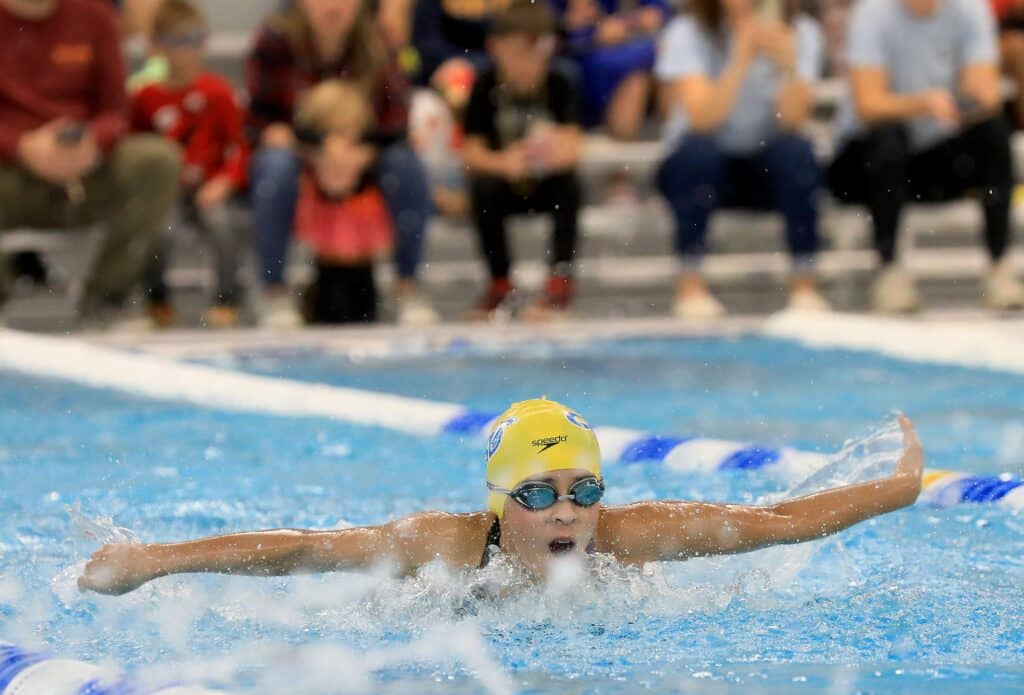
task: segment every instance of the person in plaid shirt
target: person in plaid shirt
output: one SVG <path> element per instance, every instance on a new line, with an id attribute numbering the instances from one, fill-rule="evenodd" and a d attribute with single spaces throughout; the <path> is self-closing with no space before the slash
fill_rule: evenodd
<path id="1" fill-rule="evenodd" d="M 302 93 L 322 80 L 339 78 L 360 83 L 373 97 L 376 124 L 370 139 L 380 150 L 373 173 L 391 215 L 396 234 L 395 259 L 399 278 L 396 288 L 400 323 L 428 323 L 437 320 L 437 313 L 418 295 L 415 275 L 420 259 L 425 229 L 432 205 L 424 168 L 405 140 L 409 86 L 373 17 L 370 0 L 298 0 L 285 9 L 270 16 L 258 32 L 247 66 L 250 103 L 248 138 L 256 149 L 250 168 L 252 205 L 259 239 L 265 295 L 264 324 L 279 327 L 297 326 L 300 320 L 283 278 L 302 165 L 295 148 L 296 135 L 292 123 L 294 109 Z"/>

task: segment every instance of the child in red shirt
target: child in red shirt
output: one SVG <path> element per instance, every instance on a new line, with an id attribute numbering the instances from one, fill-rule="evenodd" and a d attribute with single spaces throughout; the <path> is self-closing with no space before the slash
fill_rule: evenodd
<path id="1" fill-rule="evenodd" d="M 189 0 L 164 0 L 157 10 L 153 23 L 154 52 L 166 58 L 170 71 L 167 81 L 150 84 L 136 93 L 132 102 L 132 125 L 135 130 L 159 133 L 179 143 L 183 151 L 183 191 L 182 218 L 195 224 L 213 249 L 217 286 L 216 297 L 203 322 L 213 327 L 230 327 L 238 323 L 239 290 L 237 276 L 247 244 L 246 234 L 236 221 L 237 213 L 229 205 L 231 198 L 246 185 L 247 152 L 243 136 L 243 114 L 236 101 L 233 88 L 224 78 L 204 70 L 203 48 L 207 34 L 207 24 L 202 12 Z M 175 314 L 169 303 L 164 277 L 170 243 L 166 237 L 157 250 L 149 271 L 149 314 L 155 325 L 164 326 L 174 322 Z"/>
<path id="2" fill-rule="evenodd" d="M 330 79 L 314 87 L 302 100 L 295 120 L 296 132 L 307 168 L 301 179 L 294 228 L 298 238 L 312 247 L 316 258 L 317 278 L 305 295 L 305 318 L 312 323 L 373 322 L 376 318 L 377 295 L 373 275 L 374 261 L 391 253 L 393 239 L 391 219 L 380 192 L 367 175 L 376 154 L 365 139 L 372 123 L 372 110 L 366 94 L 355 84 Z"/>

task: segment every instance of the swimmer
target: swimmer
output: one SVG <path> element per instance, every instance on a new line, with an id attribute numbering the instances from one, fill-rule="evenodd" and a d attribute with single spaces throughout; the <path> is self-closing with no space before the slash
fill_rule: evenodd
<path id="1" fill-rule="evenodd" d="M 174 574 L 204 572 L 267 576 L 366 569 L 389 560 L 402 576 L 438 560 L 455 569 L 484 567 L 496 551 L 537 579 L 545 578 L 552 558 L 602 553 L 628 565 L 752 551 L 774 545 L 804 542 L 834 534 L 867 519 L 911 505 L 920 493 L 924 454 L 910 420 L 900 415 L 905 449 L 891 477 L 836 488 L 767 506 L 754 506 L 683 501 L 649 501 L 617 506 L 601 505 L 605 490 L 598 442 L 590 425 L 574 411 L 550 400 L 538 399 L 517 403 L 494 421 L 488 438 L 486 476 L 488 511 L 472 513 L 424 512 L 377 526 L 325 531 L 281 529 L 239 533 L 179 543 L 106 545 L 94 554 L 78 581 L 79 588 L 112 595 L 126 594 L 153 579 Z"/>

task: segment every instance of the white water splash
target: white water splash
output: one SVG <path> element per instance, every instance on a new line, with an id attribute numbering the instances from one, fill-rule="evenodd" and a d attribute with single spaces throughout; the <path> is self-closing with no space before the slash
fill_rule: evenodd
<path id="1" fill-rule="evenodd" d="M 115 543 L 139 543 L 140 541 L 136 534 L 132 531 L 114 524 L 112 517 L 99 517 L 91 518 L 82 513 L 80 503 L 65 506 L 65 508 L 71 520 L 76 540 L 94 542 L 100 545 Z"/>

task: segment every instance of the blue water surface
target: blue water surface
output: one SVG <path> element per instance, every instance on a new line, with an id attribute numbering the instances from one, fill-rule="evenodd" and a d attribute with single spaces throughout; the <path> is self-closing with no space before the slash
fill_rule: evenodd
<path id="1" fill-rule="evenodd" d="M 280 579 L 192 576 L 163 578 L 124 598 L 81 596 L 74 589 L 75 568 L 97 547 L 66 507 L 77 506 L 86 519 L 109 517 L 144 541 L 168 541 L 264 527 L 322 528 L 375 523 L 423 509 L 474 511 L 484 503 L 481 443 L 449 436 L 424 438 L 330 421 L 230 413 L 137 398 L 0 372 L 5 409 L 0 413 L 0 638 L 47 648 L 64 656 L 125 664 L 144 679 L 198 681 L 239 692 L 600 692 L 902 692 L 906 690 L 1021 692 L 1024 680 L 1024 520 L 1005 508 L 976 505 L 941 510 L 921 506 L 879 518 L 825 541 L 742 556 L 652 567 L 646 572 L 615 571 L 477 606 L 466 600 L 470 577 L 452 577 L 436 566 L 408 581 L 351 573 Z M 566 401 L 596 423 L 669 434 L 712 436 L 831 452 L 882 423 L 899 407 L 915 417 L 932 467 L 984 473 L 1020 473 L 1024 467 L 1024 376 L 910 363 L 851 352 L 808 350 L 782 340 L 707 338 L 510 347 L 457 345 L 439 352 L 359 359 L 315 353 L 218 356 L 216 363 L 263 374 L 405 394 L 497 412 L 511 401 L 541 395 Z M 666 497 L 753 502 L 784 490 L 789 482 L 745 472 L 722 476 L 682 475 L 648 464 L 608 467 L 609 503 Z"/>

